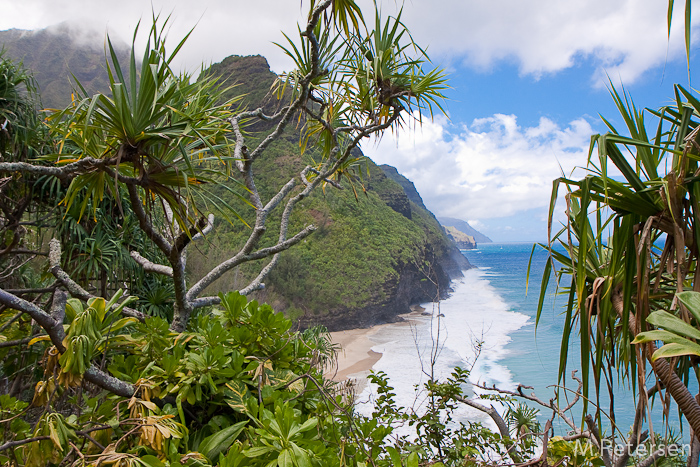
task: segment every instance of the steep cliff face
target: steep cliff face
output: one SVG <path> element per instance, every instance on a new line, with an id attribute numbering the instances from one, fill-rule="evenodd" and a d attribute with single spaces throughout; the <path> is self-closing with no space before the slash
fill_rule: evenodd
<path id="1" fill-rule="evenodd" d="M 458 230 L 454 227 L 450 226 L 444 226 L 447 236 L 456 244 L 458 248 L 463 249 L 473 249 L 477 247 L 477 244 L 473 236 L 468 235 Z"/>
<path id="2" fill-rule="evenodd" d="M 386 175 L 400 185 L 409 200 L 417 205 L 421 208 L 427 211 L 428 210 L 424 204 L 422 198 L 415 187 L 415 185 L 408 179 L 399 173 L 397 169 L 390 165 L 384 164 L 379 166 Z"/>
<path id="3" fill-rule="evenodd" d="M 324 323 L 331 329 L 342 329 L 395 320 L 399 314 L 408 312 L 411 304 L 432 300 L 448 292 L 450 277 L 458 276 L 466 261 L 449 241 L 431 213 L 425 209 L 419 196 L 395 181 L 370 160 L 364 160 L 359 168 L 362 178 L 340 191 L 329 186 L 300 203 L 290 222 L 290 231 L 295 232 L 312 222 L 318 226 L 317 233 L 285 253 L 268 279 L 266 289 L 257 293 L 257 299 L 267 301 L 305 326 Z M 24 57 L 26 65 L 35 71 L 43 92 L 51 89 L 51 83 L 69 83 L 44 99 L 45 105 L 62 106 L 70 101 L 69 71 L 65 66 L 43 67 L 40 63 L 45 54 L 51 53 L 47 42 L 58 41 L 64 49 L 71 72 L 89 84 L 91 89 L 106 89 L 106 82 L 99 79 L 104 61 L 103 48 L 80 45 L 67 30 L 55 37 L 45 31 L 40 33 L 13 32 L 13 44 L 23 44 L 11 56 Z M 280 104 L 271 88 L 276 78 L 262 56 L 238 57 L 232 56 L 204 71 L 221 77 L 223 86 L 235 86 L 228 92 L 232 95 L 246 94 L 240 105 L 250 107 L 263 105 L 267 113 L 275 110 Z M 317 156 L 312 148 L 301 154 L 298 127 L 291 127 L 256 163 L 256 183 L 262 196 L 268 200 L 286 182 Z M 188 276 L 194 280 L 239 249 L 250 231 L 241 222 L 218 221 L 214 233 L 200 249 L 192 251 L 188 259 Z M 256 273 L 251 265 L 245 265 L 214 285 L 209 293 L 237 289 Z M 221 197 L 226 197 L 244 219 L 251 220 L 255 214 L 252 208 L 231 195 L 222 187 L 212 187 Z M 247 128 L 252 140 L 265 129 L 265 123 Z M 272 232 L 279 226 L 279 212 L 270 217 L 268 228 Z"/>
<path id="4" fill-rule="evenodd" d="M 441 228 L 440 230 L 445 238 L 446 248 L 447 253 L 438 259 L 442 267 L 451 278 L 462 277 L 462 271 L 473 267 L 466 258 L 459 252 L 460 247 L 452 236 Z M 379 166 L 386 176 L 400 185 L 406 196 L 415 207 L 422 212 L 429 218 L 428 222 L 432 225 L 440 226 L 440 223 L 434 214 L 426 208 L 420 195 L 412 182 L 397 171 L 395 167 L 385 164 Z"/>

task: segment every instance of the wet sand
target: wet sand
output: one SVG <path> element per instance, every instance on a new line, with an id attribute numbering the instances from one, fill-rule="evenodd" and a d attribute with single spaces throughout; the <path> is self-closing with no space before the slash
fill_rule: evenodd
<path id="1" fill-rule="evenodd" d="M 382 354 L 372 350 L 372 347 L 378 343 L 370 338 L 376 334 L 386 325 L 379 325 L 368 328 L 339 331 L 330 333 L 333 341 L 341 346 L 338 358 L 337 367 L 328 372 L 325 376 L 333 380 L 341 382 L 350 378 L 355 384 L 359 393 L 366 383 L 366 378 L 372 368 L 380 359 Z M 411 315 L 422 314 L 426 311 L 423 307 L 416 305 L 411 308 L 412 313 L 402 317 L 410 319 Z"/>

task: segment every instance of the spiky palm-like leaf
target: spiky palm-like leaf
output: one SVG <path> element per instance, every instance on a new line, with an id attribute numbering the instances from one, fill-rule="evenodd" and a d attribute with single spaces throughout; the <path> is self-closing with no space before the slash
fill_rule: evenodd
<path id="1" fill-rule="evenodd" d="M 85 211 L 89 200 L 96 207 L 108 189 L 115 194 L 119 176 L 137 179 L 146 200 L 160 199 L 170 206 L 184 231 L 200 214 L 196 188 L 212 179 L 205 169 L 215 166 L 225 169 L 230 159 L 228 137 L 231 101 L 220 103 L 221 90 L 211 78 L 195 82 L 187 75 L 176 75 L 171 68 L 171 62 L 188 36 L 180 42 L 172 53 L 167 53 L 164 32 L 168 20 L 159 28 L 155 17 L 147 45 L 139 67 L 132 47 L 127 75 L 120 64 L 112 45 L 108 40 L 110 94 L 85 95 L 84 91 L 71 106 L 50 116 L 51 132 L 60 141 L 59 152 L 47 157 L 59 165 L 90 157 L 104 162 L 104 168 L 75 177 L 64 199 L 67 209 L 74 203 L 79 192 L 85 191 L 89 194 L 82 197 L 81 216 Z"/>
<path id="2" fill-rule="evenodd" d="M 659 337 L 661 331 L 652 331 L 658 326 L 672 332 L 675 321 L 697 326 L 687 308 L 678 301 L 676 294 L 700 288 L 700 278 L 697 274 L 700 239 L 700 180 L 696 174 L 700 157 L 700 103 L 694 95 L 680 86 L 675 86 L 676 102 L 661 109 L 638 111 L 627 94 L 612 88 L 611 93 L 626 127 L 623 134 L 606 120 L 610 133 L 592 136 L 589 163 L 590 175 L 580 181 L 560 179 L 555 182 L 550 216 L 560 187 L 567 187 L 567 226 L 551 237 L 551 244 L 559 243 L 567 253 L 563 254 L 549 247 L 552 254 L 542 282 L 542 296 L 552 273 L 556 273 L 561 284 L 568 280 L 568 292 L 559 376 L 563 378 L 569 344 L 576 329 L 580 330 L 580 348 L 584 395 L 588 398 L 589 379 L 598 396 L 604 390 L 610 394 L 615 383 L 612 371 L 635 388 L 645 384 L 639 376 L 649 363 L 666 386 L 674 386 L 659 356 L 681 356 L 671 367 L 685 382 L 697 369 L 697 362 L 677 351 L 656 353 L 651 337 Z M 656 125 L 649 131 L 648 118 L 656 119 Z M 696 408 L 688 406 L 688 410 L 694 413 Z M 680 394 L 671 393 L 677 401 Z"/>

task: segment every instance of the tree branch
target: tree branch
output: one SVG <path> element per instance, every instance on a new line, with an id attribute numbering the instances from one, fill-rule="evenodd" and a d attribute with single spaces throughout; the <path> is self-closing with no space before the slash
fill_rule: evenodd
<path id="1" fill-rule="evenodd" d="M 515 463 L 521 463 L 522 459 L 517 452 L 517 444 L 513 441 L 506 423 L 495 408 L 491 405 L 488 407 L 461 396 L 455 395 L 454 398 L 460 402 L 487 414 L 495 423 L 503 440 L 511 440 L 512 444 L 508 448 L 507 452 L 512 458 Z"/>
<path id="2" fill-rule="evenodd" d="M 99 369 L 96 365 L 92 364 L 86 371 L 83 376 L 85 380 L 94 384 L 99 387 L 107 390 L 113 393 L 113 394 L 128 398 L 134 396 L 136 392 L 136 388 L 132 385 L 116 378 L 105 372 Z"/>
<path id="3" fill-rule="evenodd" d="M 169 257 L 173 246 L 167 241 L 165 237 L 156 230 L 151 223 L 143 207 L 142 202 L 139 196 L 137 187 L 133 185 L 127 185 L 127 189 L 132 207 L 133 211 L 138 219 L 140 228 L 146 233 L 147 237 L 153 241 L 156 245 L 167 257 Z"/>
<path id="4" fill-rule="evenodd" d="M 42 310 L 34 304 L 0 289 L 0 303 L 1 303 L 9 308 L 26 313 L 44 329 L 51 337 L 53 343 L 55 334 L 58 327 L 62 333 L 63 332 L 62 323 L 56 323 L 53 317 Z M 51 334 L 53 330 L 54 335 Z"/>
<path id="5" fill-rule="evenodd" d="M 195 284 L 190 289 L 187 293 L 187 301 L 192 302 L 212 283 L 220 278 L 223 274 L 241 264 L 247 262 L 262 259 L 285 250 L 298 243 L 316 230 L 315 225 L 310 225 L 297 234 L 293 237 L 277 244 L 271 247 L 261 249 L 251 254 L 245 254 L 241 251 L 233 257 L 217 266 Z"/>
<path id="6" fill-rule="evenodd" d="M 606 467 L 612 467 L 612 461 L 610 457 L 610 452 L 608 447 L 602 443 L 602 440 L 597 426 L 592 416 L 589 414 L 585 416 L 585 421 L 590 431 L 594 438 L 597 442 L 601 455 L 603 461 Z"/>
<path id="7" fill-rule="evenodd" d="M 139 185 L 144 182 L 136 178 L 124 176 L 124 175 L 111 169 L 110 166 L 116 165 L 117 161 L 113 158 L 101 159 L 97 159 L 90 157 L 86 157 L 77 161 L 60 166 L 54 165 L 38 165 L 22 162 L 0 162 L 0 173 L 5 172 L 15 173 L 14 172 L 28 173 L 41 176 L 52 176 L 64 181 L 69 181 L 74 176 L 97 170 L 101 170 L 116 178 L 120 181 L 129 185 Z"/>
<path id="8" fill-rule="evenodd" d="M 48 436 L 40 436 L 38 437 L 30 438 L 8 442 L 0 446 L 0 452 L 13 448 L 34 442 L 38 441 L 47 440 L 51 438 Z"/>
<path id="9" fill-rule="evenodd" d="M 58 239 L 53 238 L 49 243 L 49 266 L 51 272 L 62 285 L 66 288 L 71 295 L 86 302 L 96 296 L 89 293 L 78 284 L 60 267 L 61 249 L 61 245 Z M 135 318 L 142 322 L 145 320 L 145 315 L 136 309 L 125 307 L 122 310 L 122 314 Z"/>
<path id="10" fill-rule="evenodd" d="M 192 237 L 192 241 L 195 241 L 200 239 L 207 235 L 213 230 L 213 226 L 215 218 L 214 214 L 209 214 L 207 217 L 207 224 L 202 230 Z"/>
<path id="11" fill-rule="evenodd" d="M 655 451 L 648 457 L 638 464 L 637 467 L 650 467 L 655 464 L 658 459 L 662 457 L 666 457 L 668 454 L 671 446 L 667 446 L 662 449 L 659 449 Z"/>
<path id="12" fill-rule="evenodd" d="M 172 277 L 173 273 L 172 267 L 167 266 L 154 263 L 148 260 L 135 251 L 131 251 L 130 256 L 147 272 L 151 272 L 167 276 Z"/>
<path id="13" fill-rule="evenodd" d="M 5 348 L 17 346 L 29 343 L 34 338 L 40 336 L 32 336 L 30 337 L 29 337 L 17 340 L 10 341 L 0 342 L 0 348 Z"/>
<path id="14" fill-rule="evenodd" d="M 61 245 L 59 239 L 54 238 L 49 241 L 49 267 L 51 272 L 56 278 L 71 294 L 73 296 L 85 301 L 89 300 L 93 296 L 89 293 L 73 280 L 60 266 L 61 254 Z"/>
<path id="15" fill-rule="evenodd" d="M 191 226 L 187 232 L 183 232 L 178 235 L 174 242 L 172 246 L 173 250 L 181 253 L 189 244 L 194 238 L 198 234 L 204 230 L 208 224 L 208 220 L 204 217 L 200 217 L 195 224 L 196 225 Z"/>
<path id="16" fill-rule="evenodd" d="M 257 290 L 261 290 L 265 288 L 265 284 L 262 282 L 267 276 L 272 269 L 277 263 L 279 259 L 279 252 L 272 257 L 270 262 L 265 266 L 254 280 L 245 287 L 238 292 L 242 295 L 247 295 Z"/>

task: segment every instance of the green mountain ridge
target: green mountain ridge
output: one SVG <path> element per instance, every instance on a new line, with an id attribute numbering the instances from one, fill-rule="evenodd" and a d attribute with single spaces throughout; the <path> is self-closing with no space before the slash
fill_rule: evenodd
<path id="1" fill-rule="evenodd" d="M 295 232 L 312 222 L 318 226 L 318 231 L 307 240 L 282 254 L 279 262 L 268 278 L 265 289 L 255 293 L 255 298 L 267 302 L 296 320 L 303 327 L 324 323 L 331 330 L 359 327 L 396 320 L 398 315 L 409 311 L 409 305 L 432 300 L 449 292 L 450 279 L 461 275 L 461 270 L 471 267 L 447 236 L 433 214 L 426 210 L 412 183 L 397 173 L 389 175 L 367 158 L 359 169 L 363 179 L 350 186 L 346 181 L 342 191 L 329 186 L 318 190 L 296 208 L 290 223 L 290 231 Z M 88 78 L 89 85 L 102 90 L 100 71 L 104 72 L 104 53 L 102 49 L 70 38 L 69 31 L 59 28 L 57 35 L 51 31 L 22 32 L 12 31 L 0 32 L 0 40 L 10 57 L 23 58 L 25 66 L 33 70 L 41 88 L 44 105 L 58 107 L 70 102 L 70 88 L 61 87 L 70 82 L 69 70 L 82 82 L 82 77 Z M 263 105 L 266 112 L 273 112 L 280 104 L 270 89 L 276 79 L 263 56 L 241 57 L 231 56 L 203 71 L 220 77 L 222 86 L 233 86 L 230 95 L 244 95 L 240 105 L 246 107 Z M 285 183 L 304 168 L 315 155 L 312 148 L 300 156 L 300 128 L 291 128 L 255 163 L 256 183 L 261 194 L 268 199 Z M 188 259 L 188 274 L 194 281 L 212 267 L 237 252 L 249 232 L 242 224 L 217 220 L 215 230 L 198 249 L 192 251 Z M 208 293 L 238 289 L 257 274 L 261 265 L 247 264 L 212 285 Z M 232 203 L 244 219 L 252 219 L 255 214 L 251 207 L 234 199 Z M 43 66 L 41 58 L 50 53 L 56 43 L 63 49 L 52 65 Z M 258 124 L 247 128 L 252 138 L 266 129 L 266 124 Z M 273 233 L 280 223 L 278 212 L 269 219 L 268 230 Z M 223 188 L 215 188 L 223 196 L 228 196 Z"/>
<path id="2" fill-rule="evenodd" d="M 332 329 L 366 326 L 395 319 L 398 314 L 408 312 L 410 305 L 431 300 L 448 292 L 450 279 L 461 275 L 461 270 L 471 266 L 447 237 L 432 213 L 427 210 L 418 196 L 418 204 L 410 197 L 414 194 L 403 185 L 413 184 L 399 174 L 391 175 L 367 158 L 360 170 L 366 191 L 360 191 L 356 200 L 353 189 L 346 182 L 344 191 L 329 187 L 315 192 L 292 217 L 298 228 L 311 221 L 320 227 L 318 232 L 306 242 L 284 253 L 269 278 L 266 290 L 260 293 L 261 298 L 306 325 L 321 323 Z M 263 103 L 264 112 L 271 113 L 281 105 L 270 89 L 277 78 L 262 56 L 231 56 L 210 67 L 205 73 L 219 76 L 224 87 L 233 86 L 229 96 L 244 94 L 243 107 Z M 277 146 L 275 153 L 260 160 L 256 175 L 260 178 L 257 186 L 269 196 L 290 177 L 300 172 L 313 155 L 313 150 L 299 157 L 299 130 L 292 130 Z M 230 232 L 227 239 L 219 237 L 218 251 L 243 240 L 238 233 Z M 264 124 L 257 124 L 252 131 L 265 130 Z"/>

